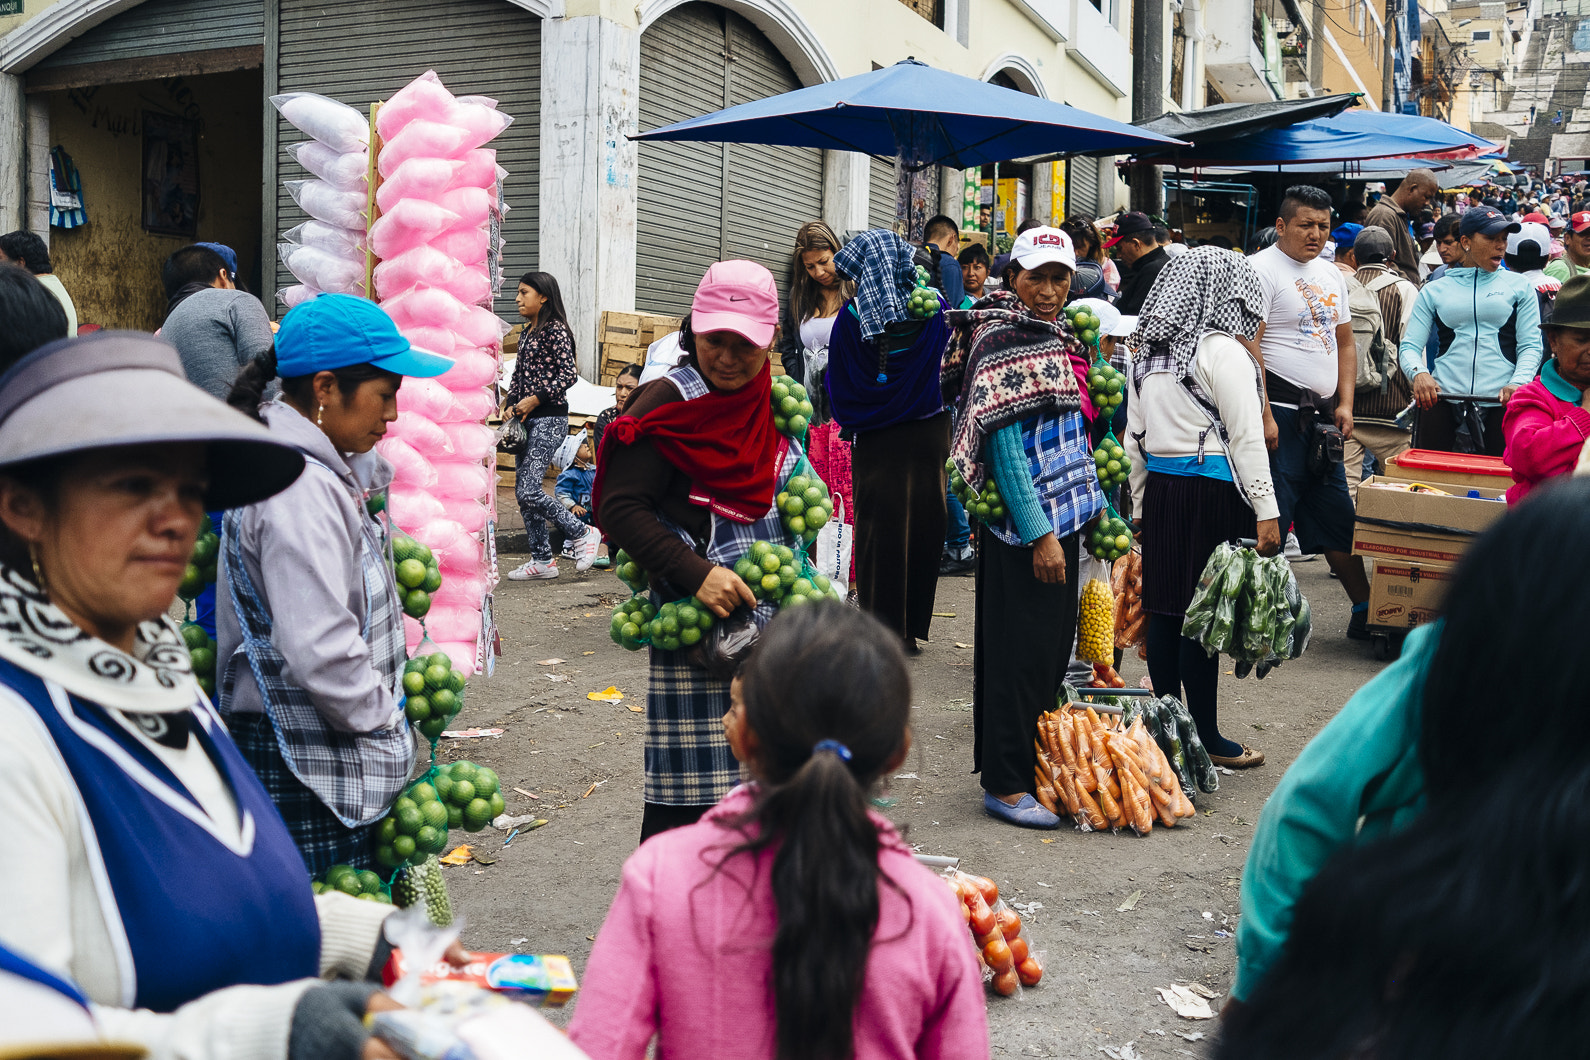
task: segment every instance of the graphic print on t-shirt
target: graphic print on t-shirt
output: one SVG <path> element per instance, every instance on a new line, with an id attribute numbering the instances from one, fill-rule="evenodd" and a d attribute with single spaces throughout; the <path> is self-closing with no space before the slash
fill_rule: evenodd
<path id="1" fill-rule="evenodd" d="M 1299 336 L 1318 343 L 1323 354 L 1333 356 L 1336 352 L 1335 331 L 1338 321 L 1338 294 L 1334 291 L 1327 291 L 1314 282 L 1298 277 L 1293 282 L 1305 307 L 1296 314 Z"/>

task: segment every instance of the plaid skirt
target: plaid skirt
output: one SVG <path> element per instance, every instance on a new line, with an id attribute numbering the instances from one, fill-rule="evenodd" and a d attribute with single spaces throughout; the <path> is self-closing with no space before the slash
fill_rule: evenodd
<path id="1" fill-rule="evenodd" d="M 721 722 L 730 705 L 730 682 L 712 678 L 705 671 L 687 664 L 684 653 L 651 648 L 644 759 L 645 768 L 644 801 L 664 805 L 698 806 L 716 804 L 740 779 L 740 766 L 730 750 Z"/>
<path id="2" fill-rule="evenodd" d="M 373 837 L 379 822 L 353 828 L 344 825 L 319 797 L 292 773 L 281 753 L 274 730 L 266 714 L 234 713 L 224 718 L 235 744 L 260 780 L 282 817 L 313 878 L 319 878 L 333 865 L 346 864 L 362 869 L 380 870 L 375 862 Z"/>

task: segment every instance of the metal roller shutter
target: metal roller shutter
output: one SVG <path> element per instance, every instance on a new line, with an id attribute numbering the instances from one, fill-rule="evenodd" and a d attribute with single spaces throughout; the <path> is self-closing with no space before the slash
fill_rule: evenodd
<path id="1" fill-rule="evenodd" d="M 1079 157 L 1068 160 L 1067 169 L 1066 206 L 1068 214 L 1076 214 L 1089 217 L 1097 217 L 1099 206 L 1099 164 L 1097 159 Z"/>
<path id="2" fill-rule="evenodd" d="M 264 8 L 262 0 L 149 0 L 93 28 L 35 65 L 38 70 L 90 63 L 243 47 L 262 47 L 264 38 Z"/>
<path id="3" fill-rule="evenodd" d="M 794 234 L 802 223 L 821 219 L 822 155 L 818 150 L 754 145 L 640 142 L 639 148 L 637 277 L 636 304 L 643 311 L 684 314 L 702 274 L 714 261 L 735 256 L 756 261 L 771 269 L 783 293 Z M 661 18 L 641 36 L 640 127 L 647 129 L 801 87 L 788 63 L 747 20 L 710 4 L 689 4 Z"/>
<path id="4" fill-rule="evenodd" d="M 505 219 L 503 266 L 507 279 L 497 299 L 496 312 L 510 321 L 518 318 L 514 302 L 517 275 L 537 266 L 539 238 L 539 136 L 541 25 L 537 17 L 503 0 L 453 0 L 441 5 L 406 7 L 370 0 L 280 0 L 279 92 L 304 90 L 320 92 L 362 110 L 391 95 L 425 70 L 434 69 L 452 93 L 485 95 L 498 100 L 499 109 L 516 119 L 491 145 L 508 174 L 503 193 L 510 210 Z M 282 186 L 278 186 L 277 232 L 307 219 Z M 269 151 L 304 138 L 302 133 L 279 120 Z M 282 180 L 308 176 L 289 159 L 279 155 Z M 279 265 L 276 282 L 282 286 L 297 282 Z M 266 233 L 272 244 L 278 233 Z"/>
<path id="5" fill-rule="evenodd" d="M 869 223 L 872 228 L 893 229 L 897 216 L 897 202 L 898 198 L 895 168 L 892 159 L 886 160 L 874 156 L 870 159 L 869 182 Z"/>

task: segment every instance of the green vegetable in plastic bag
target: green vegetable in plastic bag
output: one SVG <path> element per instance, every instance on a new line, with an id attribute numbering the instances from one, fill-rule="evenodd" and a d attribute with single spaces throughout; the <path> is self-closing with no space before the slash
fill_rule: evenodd
<path id="1" fill-rule="evenodd" d="M 1191 772 L 1196 780 L 1198 790 L 1208 793 L 1217 792 L 1219 784 L 1218 774 L 1197 731 L 1196 725 L 1185 705 L 1173 697 L 1167 697 L 1164 701 L 1174 716 Z"/>

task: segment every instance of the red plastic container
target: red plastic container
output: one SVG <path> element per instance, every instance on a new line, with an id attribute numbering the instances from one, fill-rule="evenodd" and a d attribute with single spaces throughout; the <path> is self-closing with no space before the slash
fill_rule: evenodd
<path id="1" fill-rule="evenodd" d="M 1513 483 L 1512 473 L 1501 457 L 1417 449 L 1411 449 L 1387 461 L 1387 478 L 1452 486 L 1504 489 Z"/>

